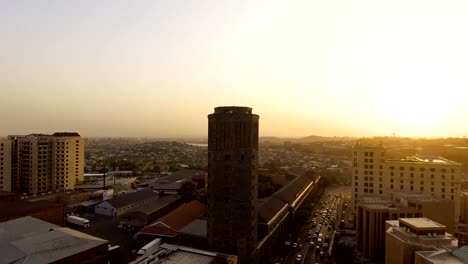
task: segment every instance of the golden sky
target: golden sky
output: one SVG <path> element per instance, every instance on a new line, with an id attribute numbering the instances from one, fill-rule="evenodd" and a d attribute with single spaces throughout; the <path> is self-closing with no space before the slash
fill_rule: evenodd
<path id="1" fill-rule="evenodd" d="M 0 7 L 0 135 L 61 131 L 76 131 L 85 136 L 133 136 L 156 137 L 207 136 L 207 115 L 220 105 L 243 105 L 252 107 L 260 117 L 260 134 L 266 136 L 360 136 L 389 135 L 433 137 L 464 136 L 468 134 L 468 83 L 467 79 L 468 69 L 468 1 L 381 1 L 377 0 L 303 1 L 207 1 L 96 1 L 1 1 Z"/>

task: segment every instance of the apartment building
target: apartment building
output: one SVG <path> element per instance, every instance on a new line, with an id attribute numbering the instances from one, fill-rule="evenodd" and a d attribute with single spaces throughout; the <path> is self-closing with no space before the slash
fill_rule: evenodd
<path id="1" fill-rule="evenodd" d="M 57 190 L 69 189 L 73 189 L 74 185 L 83 181 L 84 175 L 84 141 L 78 133 L 54 133 L 53 135 L 35 134 L 24 136 L 9 136 L 15 149 L 11 150 L 14 156 L 12 166 L 12 182 L 14 182 L 13 191 L 34 194 Z"/>
<path id="2" fill-rule="evenodd" d="M 11 140 L 5 139 L 0 139 L 0 191 L 4 191 L 11 192 Z"/>
<path id="3" fill-rule="evenodd" d="M 397 221 L 386 221 L 388 228 L 386 234 L 385 264 L 413 264 L 416 260 L 416 252 L 421 251 L 435 251 L 439 249 L 448 248 L 456 249 L 458 243 L 457 239 L 447 232 L 445 226 L 426 218 L 401 218 Z"/>
<path id="4" fill-rule="evenodd" d="M 461 164 L 439 157 L 432 157 L 412 156 L 401 159 L 386 159 L 386 149 L 382 146 L 364 146 L 359 143 L 353 148 L 353 169 L 352 184 L 353 204 L 355 208 L 360 199 L 364 196 L 369 195 L 387 195 L 391 192 L 399 192 L 422 193 L 430 194 L 440 198 L 454 201 L 455 205 L 455 217 L 454 222 L 458 221 L 460 213 L 461 175 Z"/>

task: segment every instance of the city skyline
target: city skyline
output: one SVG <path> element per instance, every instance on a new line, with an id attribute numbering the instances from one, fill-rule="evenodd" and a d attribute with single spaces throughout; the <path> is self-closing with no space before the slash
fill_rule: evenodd
<path id="1" fill-rule="evenodd" d="M 76 3 L 55 1 L 44 3 L 37 2 L 5 1 L 0 4 L 0 32 L 5 38 L 0 44 L 0 85 L 2 93 L 0 97 L 0 136 L 59 131 L 78 131 L 83 137 L 143 137 L 160 138 L 183 137 L 206 137 L 207 113 L 215 106 L 242 105 L 252 107 L 261 117 L 260 136 L 301 137 L 310 135 L 329 136 L 389 136 L 395 133 L 399 136 L 420 137 L 462 137 L 468 135 L 468 124 L 464 121 L 468 108 L 463 102 L 467 95 L 468 37 L 463 32 L 468 19 L 465 15 L 468 4 L 459 0 L 444 4 L 434 1 L 394 1 L 382 3 L 359 1 L 351 3 L 344 1 L 326 2 L 302 1 L 287 5 L 277 1 L 251 2 L 189 1 L 177 2 L 140 1 L 136 4 L 123 1 L 102 2 L 82 1 Z"/>

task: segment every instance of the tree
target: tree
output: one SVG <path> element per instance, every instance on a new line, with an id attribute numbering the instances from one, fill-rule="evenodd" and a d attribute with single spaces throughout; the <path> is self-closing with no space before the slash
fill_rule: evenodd
<path id="1" fill-rule="evenodd" d="M 178 192 L 183 202 L 188 202 L 194 200 L 196 197 L 196 184 L 191 181 L 187 181 L 185 182 L 184 182 Z"/>

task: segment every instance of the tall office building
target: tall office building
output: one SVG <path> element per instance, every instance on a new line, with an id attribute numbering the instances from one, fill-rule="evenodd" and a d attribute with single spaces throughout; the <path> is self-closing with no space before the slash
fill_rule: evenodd
<path id="1" fill-rule="evenodd" d="M 354 148 L 353 153 L 353 170 L 352 183 L 353 203 L 355 207 L 362 197 L 368 195 L 381 195 L 386 196 L 392 192 L 419 193 L 430 194 L 443 199 L 447 199 L 453 201 L 455 205 L 455 217 L 454 222 L 457 222 L 460 214 L 461 172 L 461 164 L 439 157 L 430 157 L 412 156 L 401 159 L 386 159 L 386 149 L 381 146 L 363 146 L 358 143 Z"/>
<path id="2" fill-rule="evenodd" d="M 11 192 L 11 140 L 5 139 L 1 140 L 0 138 L 0 191 L 6 191 Z"/>
<path id="3" fill-rule="evenodd" d="M 208 239 L 211 249 L 219 252 L 238 255 L 240 263 L 256 263 L 256 258 L 258 210 L 257 206 L 258 194 L 258 150 L 259 116 L 252 113 L 252 109 L 247 107 L 236 107 L 216 107 L 214 113 L 208 116 L 209 121 L 208 142 L 209 181 L 208 188 Z"/>
<path id="4" fill-rule="evenodd" d="M 14 190 L 19 192 L 35 194 L 58 190 L 73 189 L 75 184 L 83 181 L 84 173 L 84 141 L 78 133 L 56 133 L 52 135 L 34 134 L 23 136 L 8 136 L 13 142 L 14 150 L 13 148 L 12 180 L 14 183 Z"/>

